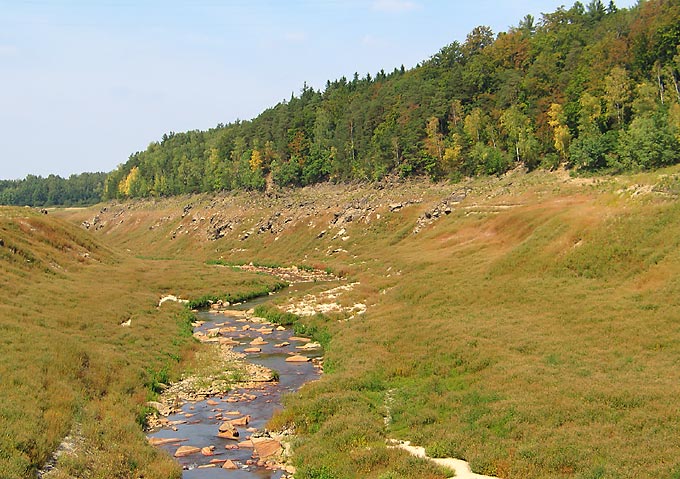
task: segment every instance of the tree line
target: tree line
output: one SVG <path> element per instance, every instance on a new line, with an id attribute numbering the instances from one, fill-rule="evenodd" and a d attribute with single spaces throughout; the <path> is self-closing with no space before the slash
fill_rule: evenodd
<path id="1" fill-rule="evenodd" d="M 80 206 L 96 204 L 101 201 L 104 189 L 104 184 L 108 174 L 101 172 L 97 173 L 85 173 L 72 175 L 67 178 L 63 178 L 57 175 L 51 175 L 45 177 L 30 175 L 21 180 L 0 180 L 0 204 L 6 205 L 29 206 Z"/>
<path id="2" fill-rule="evenodd" d="M 299 94 L 268 109 L 252 120 L 221 124 L 206 131 L 171 132 L 137 152 L 105 178 L 101 199 L 159 196 L 238 189 L 262 190 L 271 185 L 302 186 L 325 181 L 379 180 L 387 175 L 426 175 L 434 179 L 457 179 L 467 176 L 500 174 L 519 165 L 529 169 L 565 167 L 582 172 L 606 171 L 617 172 L 656 168 L 680 162 L 680 2 L 676 0 L 646 0 L 628 9 L 594 0 L 585 5 L 581 1 L 536 18 L 528 15 L 508 31 L 496 34 L 487 26 L 475 27 L 462 43 L 455 41 L 412 69 L 402 68 L 329 81 L 321 91 L 304 85 Z"/>

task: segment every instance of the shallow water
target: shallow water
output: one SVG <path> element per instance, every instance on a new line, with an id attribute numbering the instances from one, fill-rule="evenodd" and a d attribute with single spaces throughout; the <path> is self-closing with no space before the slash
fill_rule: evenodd
<path id="1" fill-rule="evenodd" d="M 276 409 L 280 409 L 282 396 L 296 390 L 305 383 L 319 377 L 319 372 L 311 362 L 299 363 L 285 362 L 290 353 L 297 353 L 312 358 L 320 356 L 321 350 L 297 350 L 305 343 L 288 340 L 293 334 L 291 330 L 277 331 L 275 325 L 272 334 L 264 334 L 258 331 L 263 325 L 220 313 L 204 312 L 198 314 L 199 318 L 207 322 L 196 330 L 215 328 L 217 323 L 223 327 L 236 326 L 240 331 L 227 334 L 240 343 L 233 349 L 239 353 L 252 346 L 248 343 L 261 336 L 268 344 L 256 346 L 262 349 L 260 353 L 247 353 L 246 360 L 273 369 L 279 373 L 279 382 L 263 383 L 255 389 L 236 389 L 221 397 L 215 397 L 193 403 L 186 403 L 182 408 L 182 412 L 168 416 L 168 421 L 188 421 L 177 425 L 177 431 L 170 429 L 162 429 L 153 433 L 149 437 L 187 439 L 181 442 L 160 446 L 172 455 L 181 444 L 198 447 L 215 446 L 214 456 L 204 456 L 200 453 L 177 459 L 184 469 L 183 477 L 194 479 L 214 478 L 218 477 L 232 479 L 276 479 L 281 477 L 282 472 L 245 464 L 252 459 L 253 450 L 249 448 L 235 449 L 224 449 L 239 442 L 217 437 L 218 427 L 224 420 L 214 417 L 222 412 L 239 411 L 239 416 L 224 416 L 227 419 L 251 415 L 249 426 L 237 427 L 240 441 L 247 439 L 250 435 L 246 428 L 262 430 Z M 199 469 L 198 465 L 209 464 L 211 459 L 230 459 L 239 466 L 240 470 L 223 470 L 220 466 L 210 469 Z M 275 343 L 290 342 L 289 346 L 276 348 Z M 242 305 L 242 310 L 253 306 L 252 302 Z M 217 401 L 219 405 L 208 405 L 208 400 Z M 252 395 L 256 398 L 244 398 L 243 395 Z M 244 326 L 250 326 L 249 330 L 241 331 Z"/>

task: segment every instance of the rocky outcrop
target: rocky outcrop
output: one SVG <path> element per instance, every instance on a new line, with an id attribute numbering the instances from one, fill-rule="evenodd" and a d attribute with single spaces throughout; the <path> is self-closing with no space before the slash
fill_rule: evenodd
<path id="1" fill-rule="evenodd" d="M 443 216 L 451 214 L 454 207 L 465 199 L 471 189 L 467 188 L 463 188 L 456 191 L 432 208 L 427 210 L 419 217 L 413 230 L 413 234 L 417 234 L 424 228 L 430 225 Z"/>

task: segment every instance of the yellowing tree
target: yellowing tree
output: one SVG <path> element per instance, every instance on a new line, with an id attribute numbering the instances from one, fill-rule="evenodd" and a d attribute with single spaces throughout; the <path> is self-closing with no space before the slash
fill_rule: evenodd
<path id="1" fill-rule="evenodd" d="M 139 181 L 140 174 L 139 172 L 139 168 L 136 166 L 131 169 L 126 178 L 121 181 L 119 185 L 119 193 L 125 196 L 129 197 L 134 190 L 136 185 Z"/>
<path id="2" fill-rule="evenodd" d="M 605 98 L 607 106 L 607 111 L 610 116 L 616 118 L 617 124 L 621 124 L 623 120 L 623 111 L 624 107 L 630 98 L 630 82 L 627 71 L 623 68 L 617 66 L 612 69 L 609 75 L 605 76 Z"/>
<path id="3" fill-rule="evenodd" d="M 442 159 L 444 147 L 443 139 L 443 135 L 440 131 L 439 125 L 439 121 L 437 117 L 433 117 L 428 120 L 426 131 L 427 136 L 424 143 L 426 152 L 432 157 L 437 159 L 440 165 Z"/>
<path id="4" fill-rule="evenodd" d="M 557 103 L 552 103 L 548 112 L 549 121 L 548 122 L 553 131 L 554 146 L 563 161 L 568 157 L 568 152 L 571 139 L 571 134 L 567 125 L 564 124 L 564 116 L 562 107 L 563 106 Z"/>
<path id="5" fill-rule="evenodd" d="M 263 162 L 263 158 L 261 153 L 258 149 L 254 149 L 251 154 L 251 157 L 249 162 L 251 170 L 251 171 L 255 172 L 260 170 L 262 166 Z"/>

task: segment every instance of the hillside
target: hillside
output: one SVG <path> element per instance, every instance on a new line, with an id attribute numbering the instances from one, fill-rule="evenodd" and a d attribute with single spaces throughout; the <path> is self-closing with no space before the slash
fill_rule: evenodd
<path id="1" fill-rule="evenodd" d="M 206 131 L 170 132 L 130 158 L 106 178 L 104 199 L 151 197 L 229 190 L 264 190 L 277 186 L 303 186 L 328 181 L 339 182 L 375 180 L 394 174 L 404 177 L 424 175 L 437 180 L 500 174 L 519 166 L 550 169 L 562 165 L 579 172 L 607 171 L 614 172 L 647 170 L 674 164 L 680 160 L 680 90 L 677 83 L 680 78 L 680 4 L 671 0 L 648 0 L 628 10 L 596 0 L 543 14 L 539 20 L 527 15 L 516 26 L 497 34 L 484 25 L 473 29 L 462 43 L 452 42 L 414 68 L 329 80 L 321 91 L 304 85 L 299 94 L 266 110 L 252 120 L 220 125 Z"/>
<path id="2" fill-rule="evenodd" d="M 271 428 L 294 427 L 300 436 L 294 447 L 299 478 L 418 477 L 417 472 L 396 463 L 384 444 L 386 439 L 407 439 L 426 448 L 431 455 L 460 457 L 469 461 L 476 472 L 507 478 L 674 477 L 680 473 L 676 440 L 678 381 L 675 364 L 680 342 L 676 320 L 679 263 L 678 244 L 680 173 L 676 169 L 639 175 L 580 179 L 557 173 L 515 171 L 501 177 L 446 184 L 389 180 L 371 185 L 344 186 L 325 184 L 285 192 L 276 198 L 259 193 L 204 195 L 108 204 L 95 210 L 65 211 L 62 216 L 91 230 L 98 241 L 123 246 L 138 255 L 165 258 L 307 265 L 334 270 L 356 284 L 335 299 L 347 311 L 302 319 L 315 332 L 329 338 L 324 377 L 288 399 L 287 408 L 272 421 Z"/>
<path id="3" fill-rule="evenodd" d="M 4 478 L 35 478 L 37 469 L 47 461 L 65 436 L 69 435 L 79 451 L 77 458 L 67 460 L 63 477 L 136 477 L 159 478 L 180 477 L 177 465 L 147 444 L 140 425 L 144 418 L 144 403 L 154 395 L 153 384 L 175 377 L 178 361 L 192 358 L 195 345 L 191 337 L 188 311 L 178 305 L 156 308 L 160 296 L 170 293 L 193 299 L 207 293 L 245 293 L 272 286 L 276 280 L 251 274 L 217 270 L 200 262 L 140 259 L 103 242 L 84 230 L 48 214 L 27 208 L 0 208 L 0 327 L 2 331 L 0 362 L 1 393 L 0 475 Z"/>

